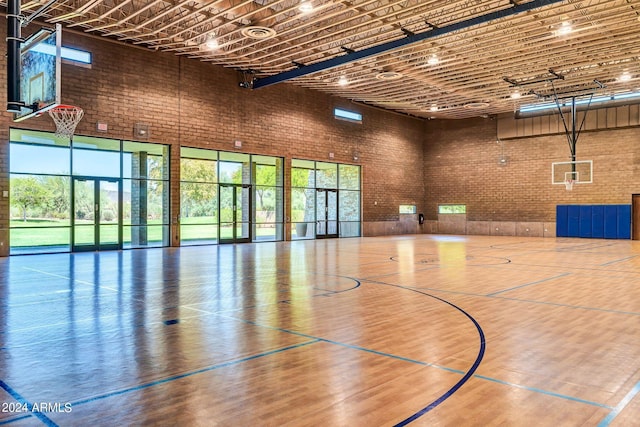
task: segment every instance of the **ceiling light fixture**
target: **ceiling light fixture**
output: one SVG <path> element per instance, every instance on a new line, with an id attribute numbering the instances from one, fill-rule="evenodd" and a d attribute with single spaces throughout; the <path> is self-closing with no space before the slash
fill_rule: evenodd
<path id="1" fill-rule="evenodd" d="M 349 81 L 346 76 L 342 76 L 337 80 L 338 85 L 343 86 L 345 86 L 349 84 Z"/>
<path id="2" fill-rule="evenodd" d="M 478 110 L 486 108 L 490 106 L 491 105 L 487 102 L 470 102 L 466 104 L 464 104 L 464 108 L 474 110 Z"/>
<path id="3" fill-rule="evenodd" d="M 434 112 L 438 111 L 438 106 L 436 104 L 432 104 L 430 108 L 430 111 Z"/>
<path id="4" fill-rule="evenodd" d="M 627 71 L 626 71 L 622 73 L 618 79 L 619 81 L 624 82 L 630 81 L 632 77 L 630 73 Z"/>
<path id="5" fill-rule="evenodd" d="M 312 3 L 307 1 L 302 1 L 299 6 L 299 11 L 303 13 L 308 13 L 314 10 Z"/>
<path id="6" fill-rule="evenodd" d="M 568 21 L 563 21 L 560 26 L 556 31 L 556 35 L 561 36 L 567 35 L 568 34 L 572 32 L 572 27 L 570 22 Z"/>
<path id="7" fill-rule="evenodd" d="M 586 96 L 575 100 L 575 105 L 579 108 L 589 105 L 590 106 L 599 106 L 600 109 L 604 106 L 620 105 L 623 103 L 640 103 L 640 91 L 634 92 L 625 92 L 617 94 L 607 94 L 599 96 Z M 543 112 L 546 110 L 552 111 L 558 109 L 558 104 L 555 102 L 546 102 L 542 103 L 522 105 L 519 109 L 518 113 L 524 115 Z M 567 107 L 569 103 L 565 102 L 559 105 L 562 107 Z"/>
<path id="8" fill-rule="evenodd" d="M 519 99 L 521 96 L 521 92 L 516 90 L 510 94 L 510 97 L 513 99 Z"/>
<path id="9" fill-rule="evenodd" d="M 427 63 L 430 65 L 435 65 L 439 64 L 440 61 L 437 55 L 435 54 L 433 54 L 428 58 Z"/>
<path id="10" fill-rule="evenodd" d="M 219 44 L 215 34 L 208 34 L 206 37 L 205 41 L 199 46 L 200 50 L 214 50 L 218 48 Z"/>

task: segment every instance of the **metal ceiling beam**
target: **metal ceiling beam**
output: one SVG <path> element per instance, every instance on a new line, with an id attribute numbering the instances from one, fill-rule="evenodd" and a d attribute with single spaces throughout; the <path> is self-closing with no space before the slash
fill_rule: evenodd
<path id="1" fill-rule="evenodd" d="M 419 34 L 409 34 L 404 38 L 385 43 L 358 51 L 349 52 L 345 55 L 336 57 L 299 68 L 255 80 L 252 85 L 254 89 L 275 84 L 328 69 L 335 68 L 345 64 L 361 60 L 370 57 L 375 56 L 416 43 L 481 24 L 504 18 L 556 3 L 560 3 L 565 0 L 535 0 L 528 3 L 518 5 L 465 20 L 443 27 L 435 28 Z"/>

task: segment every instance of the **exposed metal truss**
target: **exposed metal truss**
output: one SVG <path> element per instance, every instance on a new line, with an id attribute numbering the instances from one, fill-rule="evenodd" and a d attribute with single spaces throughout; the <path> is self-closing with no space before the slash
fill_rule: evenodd
<path id="1" fill-rule="evenodd" d="M 536 102 L 535 94 L 547 91 L 548 81 L 532 82 L 536 77 L 554 70 L 565 78 L 554 82 L 557 91 L 597 81 L 604 82 L 606 92 L 640 90 L 640 0 L 567 0 L 449 32 L 350 62 L 297 77 L 284 84 L 295 84 L 383 108 L 420 117 L 462 118 L 513 111 L 521 103 Z M 508 0 L 142 0 L 59 0 L 42 15 L 49 23 L 61 23 L 66 27 L 239 70 L 261 79 L 429 32 L 534 2 Z M 505 80 L 504 75 L 517 82 L 533 80 L 519 99 L 513 99 L 510 94 L 519 88 Z M 25 14 L 38 10 L 47 0 L 35 0 L 21 4 Z M 205 42 L 215 36 L 217 49 L 205 48 Z M 299 10 L 303 1 L 314 9 L 307 12 Z M 618 79 L 626 71 L 631 80 Z"/>

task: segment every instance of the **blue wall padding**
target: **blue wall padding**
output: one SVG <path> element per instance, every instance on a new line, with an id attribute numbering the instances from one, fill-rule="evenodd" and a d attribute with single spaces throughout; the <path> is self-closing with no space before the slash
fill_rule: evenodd
<path id="1" fill-rule="evenodd" d="M 613 239 L 617 238 L 617 231 L 618 227 L 617 222 L 617 211 L 618 213 L 617 205 L 605 205 L 604 226 L 604 237 L 608 239 Z"/>
<path id="2" fill-rule="evenodd" d="M 619 239 L 631 239 L 631 218 L 632 216 L 631 205 L 556 205 L 556 237 L 573 237 Z"/>
<path id="3" fill-rule="evenodd" d="M 568 237 L 568 205 L 556 205 L 556 237 Z"/>
<path id="4" fill-rule="evenodd" d="M 580 206 L 579 221 L 579 237 L 588 238 L 592 237 L 592 206 L 587 205 Z"/>
<path id="5" fill-rule="evenodd" d="M 593 205 L 592 208 L 592 236 L 590 237 L 597 238 L 604 238 L 604 205 Z"/>
<path id="6" fill-rule="evenodd" d="M 631 239 L 631 205 L 618 205 L 617 228 L 618 239 Z"/>
<path id="7" fill-rule="evenodd" d="M 580 237 L 580 220 L 581 206 L 577 205 L 568 205 L 568 237 Z"/>

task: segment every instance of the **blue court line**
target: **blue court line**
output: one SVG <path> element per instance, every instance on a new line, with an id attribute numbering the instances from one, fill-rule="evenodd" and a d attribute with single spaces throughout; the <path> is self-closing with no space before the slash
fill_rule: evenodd
<path id="1" fill-rule="evenodd" d="M 0 380 L 0 388 L 4 389 L 4 390 L 22 405 L 26 405 L 27 408 L 33 408 L 33 405 L 15 390 L 8 385 L 4 381 Z M 58 427 L 58 425 L 49 418 L 43 413 L 38 411 L 33 411 L 29 413 L 36 417 L 46 425 L 50 427 Z M 11 421 L 18 421 L 15 419 Z"/>
<path id="2" fill-rule="evenodd" d="M 418 293 L 440 301 L 452 307 L 460 312 L 468 318 L 475 326 L 479 336 L 480 342 L 480 346 L 478 354 L 472 366 L 458 382 L 442 395 L 434 401 L 409 417 L 393 426 L 395 427 L 403 427 L 419 418 L 436 407 L 450 397 L 475 374 L 484 356 L 486 345 L 485 335 L 479 323 L 469 314 L 461 308 L 450 302 L 436 296 L 412 289 L 397 285 L 389 285 L 396 287 Z"/>
<path id="3" fill-rule="evenodd" d="M 638 382 L 632 389 L 612 411 L 598 424 L 598 427 L 605 427 L 609 425 L 625 408 L 628 404 L 640 391 L 640 382 Z"/>
<path id="4" fill-rule="evenodd" d="M 566 276 L 572 274 L 570 273 L 562 273 L 562 274 L 543 279 L 533 282 L 528 283 L 499 291 L 484 295 L 490 297 L 494 296 L 498 294 L 510 291 L 529 286 L 538 284 L 543 283 L 547 281 L 554 280 L 558 278 Z"/>
<path id="5" fill-rule="evenodd" d="M 16 422 L 21 421 L 27 419 L 31 417 L 31 415 L 23 415 L 21 416 L 7 419 L 0 421 L 0 425 L 7 425 Z"/>
<path id="6" fill-rule="evenodd" d="M 521 389 L 538 393 L 571 401 L 608 409 L 613 409 L 611 406 L 575 397 L 562 394 L 547 390 L 526 386 L 505 381 L 481 375 L 475 375 L 474 377 L 485 380 Z"/>
<path id="7" fill-rule="evenodd" d="M 303 333 L 278 327 L 260 324 L 254 321 L 228 316 L 220 315 L 220 316 L 264 328 L 286 333 L 314 340 L 314 342 L 323 342 L 348 348 L 370 353 L 416 364 L 424 366 L 435 366 L 429 363 L 392 354 L 354 345 L 331 340 L 329 339 L 318 337 Z"/>
<path id="8" fill-rule="evenodd" d="M 499 296 L 493 297 L 492 295 L 490 298 L 502 299 L 511 301 L 531 303 L 534 304 L 549 305 L 577 309 L 592 311 L 596 311 L 627 315 L 640 316 L 640 312 L 634 312 L 624 311 L 594 307 L 582 306 L 545 301 L 524 299 L 511 297 Z M 488 295 L 468 292 L 456 291 L 434 288 L 405 287 L 408 289 L 412 289 L 419 290 L 417 289 L 427 290 L 435 292 L 477 297 L 488 297 Z M 370 280 L 369 282 L 382 284 L 386 284 L 385 282 L 381 282 Z"/>
<path id="9" fill-rule="evenodd" d="M 80 405 L 124 394 L 141 390 L 158 385 L 200 374 L 218 369 L 235 365 L 267 356 L 302 347 L 311 344 L 317 343 L 320 340 L 313 340 L 257 354 L 211 366 L 185 373 L 158 380 L 132 387 L 115 391 L 85 399 L 71 402 L 72 406 Z"/>
<path id="10" fill-rule="evenodd" d="M 615 260 L 602 264 L 598 265 L 601 266 L 607 266 L 616 263 L 626 261 L 630 259 L 636 258 L 639 255 L 634 255 L 632 256 L 626 257 L 621 259 Z"/>
<path id="11" fill-rule="evenodd" d="M 501 299 L 520 302 L 524 302 L 545 305 L 557 306 L 562 307 L 592 311 L 606 312 L 608 313 L 628 315 L 639 316 L 640 314 L 639 312 L 632 312 L 609 309 L 600 308 L 596 307 L 580 306 L 561 303 L 543 301 L 522 299 L 516 298 L 499 296 L 495 298 Z"/>
<path id="12" fill-rule="evenodd" d="M 361 286 L 360 280 L 347 276 L 342 276 L 326 275 L 328 276 L 344 278 L 355 281 L 355 285 L 350 288 L 335 291 L 318 289 L 326 292 L 306 297 L 296 298 L 296 302 L 303 299 L 309 299 L 321 296 L 329 296 L 342 293 L 353 290 Z M 279 300 L 272 302 L 257 304 L 250 306 L 244 306 L 236 308 L 225 309 L 221 312 L 231 312 L 244 310 L 248 308 L 253 308 L 264 307 L 281 303 L 285 303 L 289 304 L 292 300 Z M 45 340 L 37 343 L 31 342 L 24 344 L 16 345 L 9 347 L 0 347 L 0 351 L 26 347 L 36 344 L 41 344 L 45 342 L 57 342 L 67 340 L 67 337 Z M 0 331 L 0 336 L 9 332 L 23 331 L 35 329 L 41 329 L 48 328 L 52 326 L 62 326 L 68 323 L 59 323 L 52 325 L 43 325 L 30 328 L 26 328 L 9 331 Z M 178 308 L 185 308 L 189 309 L 198 305 L 206 304 L 206 302 L 188 304 L 183 306 L 178 306 Z M 100 319 L 112 319 L 117 317 L 117 315 L 109 315 L 105 316 L 101 316 Z M 200 310 L 195 307 L 192 309 L 200 312 L 205 312 L 211 315 L 219 313 Z M 94 318 L 81 319 L 75 322 L 87 322 L 95 320 Z M 87 333 L 85 334 L 77 335 L 77 337 L 93 336 L 96 333 Z M 157 321 L 150 324 L 162 324 L 167 325 L 166 321 Z M 182 320 L 200 317 L 202 316 L 181 317 Z M 151 311 L 162 311 L 168 307 L 162 307 Z M 116 327 L 110 331 L 119 330 Z M 169 321 L 174 322 L 176 318 Z M 132 314 L 137 313 L 132 311 Z"/>
<path id="13" fill-rule="evenodd" d="M 379 284 L 399 288 L 424 295 L 442 302 L 461 312 L 465 316 L 472 321 L 477 330 L 480 340 L 480 349 L 475 361 L 471 367 L 458 382 L 437 399 L 419 411 L 394 426 L 395 427 L 402 427 L 414 421 L 418 418 L 435 408 L 451 396 L 474 375 L 482 360 L 485 352 L 486 344 L 484 333 L 478 322 L 474 318 L 461 308 L 450 302 L 436 296 L 414 289 L 398 285 L 381 282 L 376 282 Z M 375 354 L 426 366 L 435 366 L 425 362 L 419 361 L 370 349 L 337 342 L 322 338 L 315 337 L 306 334 L 277 327 L 265 325 L 261 325 L 255 322 L 244 319 L 233 318 L 239 321 L 258 326 L 293 334 L 304 337 L 317 339 L 321 341 L 368 352 Z"/>
<path id="14" fill-rule="evenodd" d="M 237 320 L 248 324 L 295 335 L 352 349 L 392 358 L 424 366 L 440 369 L 449 372 L 461 375 L 465 375 L 465 371 L 444 366 L 428 362 L 421 361 L 358 346 L 313 336 L 299 332 L 271 326 L 259 324 L 253 321 L 225 316 L 225 317 Z M 480 379 L 505 385 L 570 401 L 586 404 L 592 406 L 608 409 L 614 409 L 611 406 L 547 390 L 509 382 L 502 380 L 477 374 L 473 374 L 474 378 Z"/>

